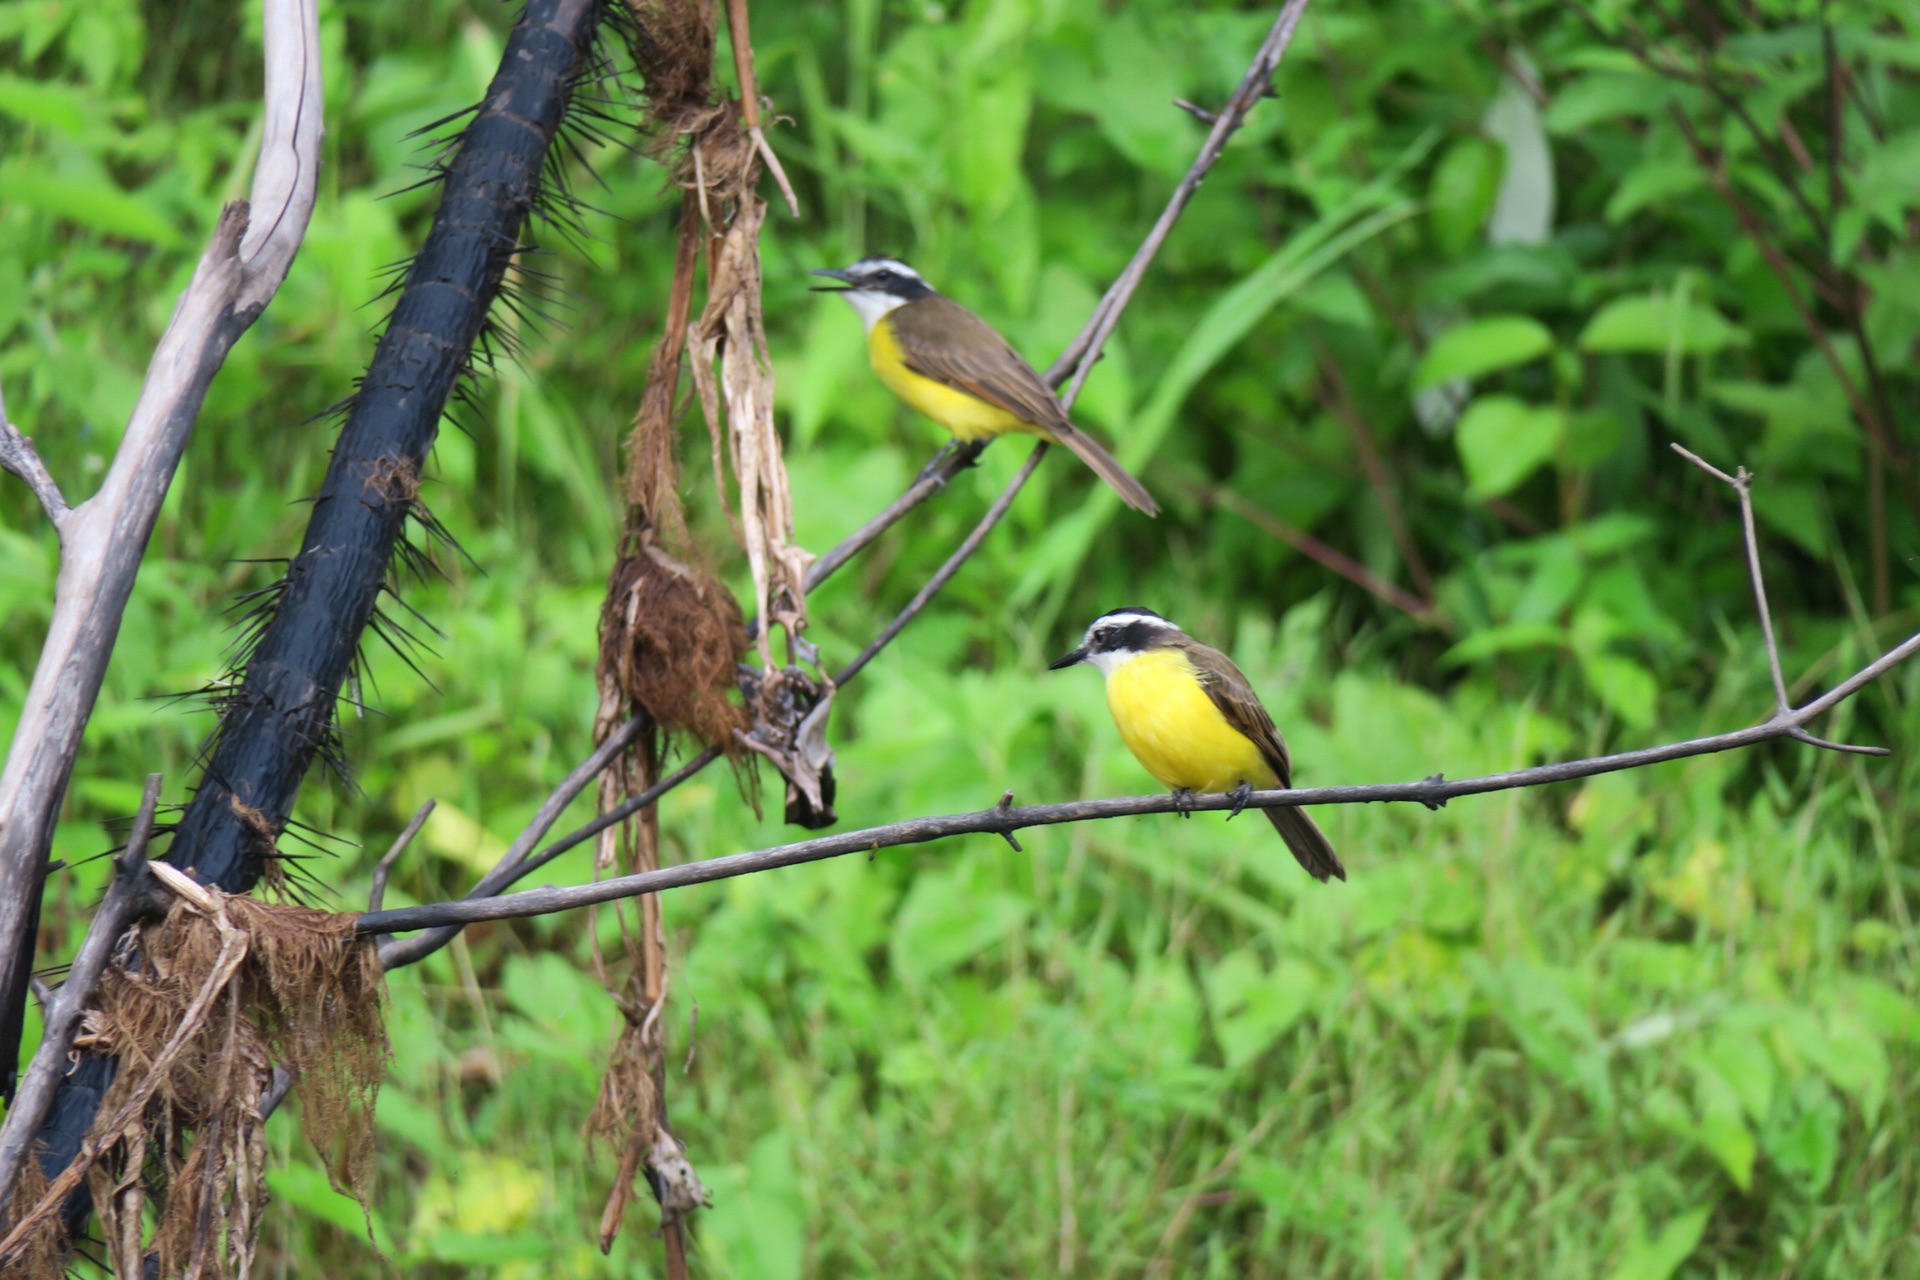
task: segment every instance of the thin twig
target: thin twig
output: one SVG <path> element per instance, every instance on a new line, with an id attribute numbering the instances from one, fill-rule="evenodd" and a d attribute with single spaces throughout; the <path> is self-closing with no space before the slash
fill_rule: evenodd
<path id="1" fill-rule="evenodd" d="M 69 510 L 63 495 L 29 440 L 10 421 L 7 415 L 3 394 L 0 394 L 0 467 L 16 475 L 28 485 L 57 532 L 61 531 Z"/>
<path id="2" fill-rule="evenodd" d="M 473 897 L 497 893 L 523 875 L 521 865 L 571 802 L 632 743 L 648 722 L 644 716 L 634 716 L 613 731 L 583 763 L 570 772 L 541 805 L 536 814 L 486 875 L 469 892 Z M 383 968 L 389 969 L 413 962 L 447 943 L 458 929 L 401 940 L 384 939 L 378 949 Z"/>
<path id="3" fill-rule="evenodd" d="M 1230 489 L 1189 484 L 1187 488 L 1196 498 L 1240 517 L 1328 569 L 1420 621 L 1440 625 L 1444 624 L 1432 605 L 1380 577 L 1351 557 L 1266 510 L 1255 505 Z"/>
<path id="4" fill-rule="evenodd" d="M 1186 206 L 1252 108 L 1269 92 L 1270 80 L 1290 42 L 1308 0 L 1287 0 L 1232 96 L 1217 115 L 1198 155 L 1131 261 L 1102 298 L 1088 327 L 1069 345 L 1049 371 L 1049 382 L 1056 387 L 1067 369 L 1079 368 L 1064 398 L 1071 403 L 1150 265 Z"/>
<path id="5" fill-rule="evenodd" d="M 1393 489 L 1392 479 L 1370 428 L 1355 403 L 1338 363 L 1324 344 L 1315 342 L 1326 388 L 1322 404 L 1347 427 L 1355 442 L 1356 450 L 1388 524 L 1389 529 L 1428 612 L 1433 612 L 1433 580 L 1413 538 Z"/>
<path id="6" fill-rule="evenodd" d="M 118 941 L 134 917 L 147 883 L 146 849 L 152 833 L 161 784 L 161 774 L 149 774 L 126 848 L 115 859 L 114 877 L 64 980 L 45 1012 L 43 1036 L 0 1131 L 0 1217 L 4 1216 L 31 1140 L 40 1128 L 68 1063 L 68 1055 L 81 1023 L 81 1016 Z"/>
<path id="7" fill-rule="evenodd" d="M 1048 450 L 1048 443 L 1041 441 L 1035 445 L 1027 460 L 960 545 L 910 601 L 855 658 L 833 677 L 835 685 L 840 686 L 855 678 L 863 668 L 903 630 L 961 568 L 1005 514 Z"/>
<path id="8" fill-rule="evenodd" d="M 1753 593 L 1776 697 L 1776 713 L 1786 713 L 1791 707 L 1766 594 L 1751 498 L 1751 473 L 1741 466 L 1734 475 L 1728 475 L 1676 442 L 1670 445 L 1672 450 L 1699 468 L 1733 488 L 1738 496 L 1741 510 L 1744 540 Z"/>
<path id="9" fill-rule="evenodd" d="M 399 857 L 422 828 L 438 802 L 429 797 L 419 808 L 393 842 L 374 870 L 369 896 L 368 911 L 376 911 L 381 908 L 387 883 L 393 866 Z"/>

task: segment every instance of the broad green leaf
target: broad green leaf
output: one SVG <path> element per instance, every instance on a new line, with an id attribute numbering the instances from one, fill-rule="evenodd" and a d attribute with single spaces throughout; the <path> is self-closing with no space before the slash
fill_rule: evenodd
<path id="1" fill-rule="evenodd" d="M 1459 139 L 1448 148 L 1435 166 L 1429 193 L 1428 220 L 1441 247 L 1448 255 L 1459 255 L 1483 234 L 1499 187 L 1505 156 L 1500 146 L 1483 137 L 1474 135 Z"/>
<path id="2" fill-rule="evenodd" d="M 1455 666 L 1473 663 L 1498 654 L 1533 649 L 1556 649 L 1566 641 L 1565 629 L 1558 625 L 1542 622 L 1503 625 L 1476 633 L 1448 649 L 1440 658 L 1442 666 Z"/>
<path id="3" fill-rule="evenodd" d="M 1589 684 L 1605 706 L 1629 726 L 1637 730 L 1651 728 L 1655 717 L 1659 686 L 1651 672 L 1638 661 L 1619 653 L 1602 651 L 1580 654 L 1581 667 Z"/>
<path id="4" fill-rule="evenodd" d="M 1657 293 L 1616 299 L 1602 308 L 1581 334 L 1577 345 L 1590 352 L 1638 352 L 1704 354 L 1747 344 L 1749 335 L 1702 302 Z"/>
<path id="5" fill-rule="evenodd" d="M 1738 1189 L 1745 1191 L 1750 1187 L 1758 1145 L 1742 1114 L 1742 1101 L 1734 1088 L 1707 1058 L 1696 1055 L 1694 1062 L 1696 1103 L 1700 1114 L 1695 1130 L 1695 1138 L 1720 1164 Z"/>
<path id="6" fill-rule="evenodd" d="M 1561 444 L 1563 420 L 1558 410 L 1534 406 L 1509 395 L 1492 395 L 1474 400 L 1455 427 L 1456 445 L 1467 476 L 1469 497 L 1482 500 L 1505 495 L 1526 480 L 1536 469 L 1554 457 Z"/>
<path id="7" fill-rule="evenodd" d="M 1686 1212 L 1669 1221 L 1652 1241 L 1641 1241 L 1632 1247 L 1608 1275 L 1607 1280 L 1671 1280 L 1697 1248 L 1712 1214 L 1711 1206 L 1703 1206 Z"/>
<path id="8" fill-rule="evenodd" d="M 1585 75 L 1558 89 L 1544 114 L 1545 125 L 1550 133 L 1563 136 L 1576 135 L 1594 125 L 1630 118 L 1643 118 L 1663 110 L 1667 83 L 1662 77 L 1637 70 L 1628 74 L 1601 72 Z"/>
<path id="9" fill-rule="evenodd" d="M 24 79 L 10 75 L 0 75 L 0 114 L 76 137 L 84 132 L 88 108 L 94 106 L 82 92 L 72 87 L 52 82 Z"/>
<path id="10" fill-rule="evenodd" d="M 1706 175 L 1692 159 L 1676 158 L 1646 161 L 1634 167 L 1621 181 L 1606 205 L 1604 215 L 1611 224 L 1623 222 L 1642 209 L 1675 196 L 1695 192 L 1706 185 Z"/>
<path id="11" fill-rule="evenodd" d="M 1474 378 L 1536 359 L 1551 351 L 1554 339 L 1546 327 L 1530 317 L 1518 315 L 1480 317 L 1455 326 L 1438 336 L 1423 357 L 1413 378 L 1417 389 L 1458 378 Z"/>
<path id="12" fill-rule="evenodd" d="M 12 160 L 0 165 L 0 189 L 7 199 L 107 234 L 152 242 L 167 248 L 179 245 L 184 238 L 168 219 L 136 195 L 123 190 L 105 175 L 81 176 L 47 171 L 27 160 Z"/>

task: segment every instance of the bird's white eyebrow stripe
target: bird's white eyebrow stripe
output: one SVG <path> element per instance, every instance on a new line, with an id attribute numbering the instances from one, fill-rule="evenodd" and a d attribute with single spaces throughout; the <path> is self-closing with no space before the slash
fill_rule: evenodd
<path id="1" fill-rule="evenodd" d="M 862 259 L 852 265 L 850 272 L 883 267 L 924 283 L 924 278 L 913 268 L 901 260 L 885 255 L 874 255 Z"/>

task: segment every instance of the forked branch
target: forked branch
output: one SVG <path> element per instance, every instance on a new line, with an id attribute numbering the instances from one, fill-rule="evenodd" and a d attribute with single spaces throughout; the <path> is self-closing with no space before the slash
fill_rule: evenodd
<path id="1" fill-rule="evenodd" d="M 961 834 L 988 833 L 1009 837 L 1023 828 L 1186 810 L 1231 810 L 1242 806 L 1239 796 L 1212 793 L 1188 800 L 1158 795 L 1014 807 L 1005 796 L 999 804 L 977 812 L 915 819 L 754 851 L 734 854 L 580 886 L 531 890 L 489 899 L 471 899 L 368 914 L 359 921 L 361 931 L 394 932 L 543 914 L 855 853 L 926 842 Z M 1920 634 L 1915 634 L 1821 696 L 1797 708 L 1788 706 L 1783 678 L 1776 683 L 1777 707 L 1762 723 L 1731 732 L 1613 754 L 1451 781 L 1438 774 L 1418 782 L 1269 790 L 1251 793 L 1244 807 L 1269 808 L 1302 805 L 1415 802 L 1436 810 L 1456 797 L 1545 785 L 1789 738 L 1838 751 L 1886 755 L 1884 748 L 1834 743 L 1815 737 L 1805 726 L 1920 650 Z M 1744 469 L 1731 476 L 1680 450 L 1691 461 L 1734 487 L 1742 499 L 1744 537 L 1771 670 L 1779 671 L 1778 656 L 1766 607 L 1750 505 L 1750 478 Z"/>

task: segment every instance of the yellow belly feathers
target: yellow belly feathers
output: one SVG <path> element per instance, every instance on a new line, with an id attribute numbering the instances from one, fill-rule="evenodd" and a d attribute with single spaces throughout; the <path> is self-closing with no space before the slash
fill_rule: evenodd
<path id="1" fill-rule="evenodd" d="M 1026 432 L 1051 440 L 1053 435 L 976 396 L 949 387 L 908 368 L 886 319 L 874 324 L 868 337 L 871 367 L 884 384 L 911 407 L 943 426 L 962 442 L 988 439 L 1010 432 Z"/>
<path id="2" fill-rule="evenodd" d="M 1113 669 L 1105 684 L 1110 711 L 1124 741 L 1143 766 L 1166 786 L 1204 792 L 1231 791 L 1244 781 L 1258 788 L 1271 788 L 1279 781 L 1252 740 L 1231 726 L 1200 683 L 1188 658 L 1176 649 L 1152 649 Z"/>

